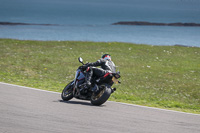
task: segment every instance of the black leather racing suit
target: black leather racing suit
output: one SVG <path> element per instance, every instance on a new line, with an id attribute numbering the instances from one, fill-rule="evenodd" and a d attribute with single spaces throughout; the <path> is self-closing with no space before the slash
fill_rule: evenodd
<path id="1" fill-rule="evenodd" d="M 92 76 L 102 77 L 103 76 L 107 73 L 114 73 L 116 72 L 116 68 L 114 63 L 110 60 L 102 59 L 102 58 L 97 61 L 93 63 L 89 63 L 85 66 L 86 68 L 87 73 L 86 76 L 86 83 L 89 84 L 91 83 L 91 80 Z M 101 66 L 101 68 L 97 68 L 96 66 Z"/>

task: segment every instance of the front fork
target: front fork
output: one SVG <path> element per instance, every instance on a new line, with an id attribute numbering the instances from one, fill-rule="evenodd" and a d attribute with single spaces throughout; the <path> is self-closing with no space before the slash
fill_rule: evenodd
<path id="1" fill-rule="evenodd" d="M 74 98 L 75 97 L 80 96 L 80 91 L 77 85 L 78 85 L 78 84 L 77 80 L 76 83 L 74 80 L 73 93 Z"/>

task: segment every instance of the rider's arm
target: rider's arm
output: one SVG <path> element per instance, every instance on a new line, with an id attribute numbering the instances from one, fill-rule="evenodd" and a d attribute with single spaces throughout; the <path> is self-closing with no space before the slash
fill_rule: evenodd
<path id="1" fill-rule="evenodd" d="M 105 60 L 100 59 L 95 62 L 86 64 L 88 65 L 87 66 L 87 67 L 92 66 L 101 66 L 104 61 Z"/>

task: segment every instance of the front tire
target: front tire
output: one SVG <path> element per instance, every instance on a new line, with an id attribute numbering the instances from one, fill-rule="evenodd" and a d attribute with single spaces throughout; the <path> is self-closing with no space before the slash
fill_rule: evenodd
<path id="1" fill-rule="evenodd" d="M 112 91 L 111 92 L 111 88 L 107 87 L 107 85 L 103 84 L 104 85 L 99 86 L 103 88 L 100 92 L 100 93 L 96 95 L 93 93 L 91 97 L 91 104 L 98 106 L 99 106 L 106 102 L 110 96 Z"/>
<path id="2" fill-rule="evenodd" d="M 74 81 L 70 82 L 70 83 L 66 85 L 61 94 L 61 98 L 65 101 L 68 101 L 72 99 L 73 97 L 73 86 L 72 82 Z"/>

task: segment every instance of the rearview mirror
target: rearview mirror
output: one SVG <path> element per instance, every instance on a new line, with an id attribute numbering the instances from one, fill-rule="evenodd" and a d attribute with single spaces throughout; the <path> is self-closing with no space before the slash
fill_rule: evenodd
<path id="1" fill-rule="evenodd" d="M 84 64 L 83 61 L 83 60 L 80 56 L 78 59 L 80 63 Z"/>

